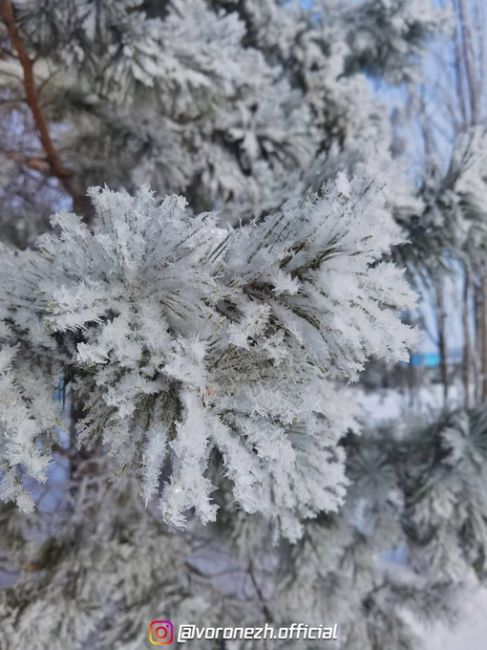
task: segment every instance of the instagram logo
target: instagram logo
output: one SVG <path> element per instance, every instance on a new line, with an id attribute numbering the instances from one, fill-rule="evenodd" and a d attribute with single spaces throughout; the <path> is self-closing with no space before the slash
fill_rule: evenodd
<path id="1" fill-rule="evenodd" d="M 171 645 L 174 640 L 174 626 L 172 622 L 168 620 L 153 620 L 149 623 L 148 630 L 148 637 L 151 644 L 157 646 Z"/>

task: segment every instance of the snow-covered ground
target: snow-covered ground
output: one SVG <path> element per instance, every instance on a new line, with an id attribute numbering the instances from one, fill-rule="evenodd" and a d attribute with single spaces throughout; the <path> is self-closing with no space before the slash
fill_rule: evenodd
<path id="1" fill-rule="evenodd" d="M 432 414 L 441 410 L 443 406 L 442 385 L 433 383 L 418 389 L 412 397 L 408 390 L 403 391 L 393 388 L 370 391 L 365 391 L 361 387 L 357 387 L 358 399 L 370 423 L 399 418 L 406 415 Z M 457 383 L 450 387 L 448 402 L 449 409 L 455 408 L 461 405 L 462 399 L 462 393 L 461 388 Z"/>

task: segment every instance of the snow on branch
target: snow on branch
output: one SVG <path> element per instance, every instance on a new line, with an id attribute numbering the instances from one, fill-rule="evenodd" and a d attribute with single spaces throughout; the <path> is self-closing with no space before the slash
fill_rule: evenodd
<path id="1" fill-rule="evenodd" d="M 78 444 L 103 446 L 118 468 L 137 472 L 146 503 L 159 492 L 163 517 L 169 524 L 183 525 L 191 509 L 204 523 L 215 519 L 217 509 L 211 494 L 224 476 L 230 481 L 235 501 L 247 512 L 263 514 L 291 539 L 300 537 L 302 520 L 339 507 L 345 494 L 344 453 L 338 442 L 357 423 L 345 389 L 337 390 L 337 382 L 355 380 L 370 355 L 396 360 L 406 358 L 413 332 L 398 319 L 398 311 L 412 305 L 414 299 L 399 271 L 383 257 L 399 238 L 378 187 L 364 179 L 349 180 L 342 175 L 318 195 L 285 203 L 281 211 L 238 228 L 220 227 L 216 212 L 192 216 L 181 197 L 169 196 L 160 201 L 145 187 L 134 196 L 105 189 L 91 189 L 97 225 L 93 234 L 77 215 L 62 212 L 51 219 L 56 232 L 39 237 L 34 251 L 2 250 L 0 258 L 0 319 L 9 329 L 0 342 L 20 346 L 11 363 L 13 370 L 36 362 L 46 377 L 61 367 L 78 399 L 82 399 L 86 416 L 78 427 Z M 46 429 L 31 427 L 27 433 L 0 424 L 2 459 L 11 468 L 21 465 L 32 475 L 38 471 L 33 462 Z M 5 398 L 0 405 L 2 418 L 22 418 L 22 404 Z M 44 381 L 42 373 L 22 389 L 22 399 L 31 405 Z"/>

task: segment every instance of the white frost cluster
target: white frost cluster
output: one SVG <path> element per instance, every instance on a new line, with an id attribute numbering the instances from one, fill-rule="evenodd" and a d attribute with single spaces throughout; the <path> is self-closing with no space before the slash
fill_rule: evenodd
<path id="1" fill-rule="evenodd" d="M 411 331 L 398 320 L 397 311 L 412 305 L 412 296 L 397 268 L 381 259 L 398 237 L 378 188 L 359 179 L 351 182 L 340 175 L 338 183 L 303 201 L 288 201 L 278 213 L 237 228 L 220 228 L 215 213 L 192 216 L 179 196 L 158 201 L 147 188 L 134 195 L 106 190 L 91 190 L 96 214 L 96 231 L 92 234 L 77 216 L 63 212 L 52 219 L 57 232 L 39 237 L 35 251 L 15 252 L 3 249 L 0 259 L 0 317 L 16 334 L 21 359 L 37 357 L 42 370 L 44 357 L 59 365 L 77 397 L 84 401 L 86 416 L 78 430 L 80 444 L 103 443 L 119 469 L 130 467 L 140 473 L 145 502 L 161 490 L 161 507 L 165 521 L 180 526 L 192 508 L 204 523 L 215 519 L 216 509 L 211 495 L 221 477 L 231 480 L 234 499 L 248 513 L 261 513 L 293 540 L 301 534 L 301 521 L 324 510 L 336 510 L 343 499 L 346 483 L 340 438 L 356 424 L 344 390 L 335 391 L 335 381 L 355 379 L 370 355 L 394 359 L 405 358 Z M 6 456 L 11 466 L 21 462 L 30 471 L 30 446 L 42 435 L 8 432 L 9 444 L 25 450 L 24 456 Z M 33 382 L 25 399 L 31 402 L 39 388 Z M 15 436 L 25 436 L 28 446 L 15 442 Z"/>

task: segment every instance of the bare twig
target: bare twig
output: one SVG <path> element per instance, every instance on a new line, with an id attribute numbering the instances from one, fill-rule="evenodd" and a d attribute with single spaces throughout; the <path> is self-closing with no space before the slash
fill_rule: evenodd
<path id="1" fill-rule="evenodd" d="M 7 158 L 19 164 L 41 173 L 46 174 L 50 173 L 50 165 L 45 157 L 37 156 L 32 156 L 14 151 L 6 151 L 2 152 Z"/>
<path id="2" fill-rule="evenodd" d="M 255 568 L 251 559 L 249 561 L 248 573 L 262 609 L 262 611 L 265 617 L 267 622 L 272 623 L 274 619 L 271 611 L 267 603 L 267 600 L 264 595 L 260 585 L 255 575 Z"/>

